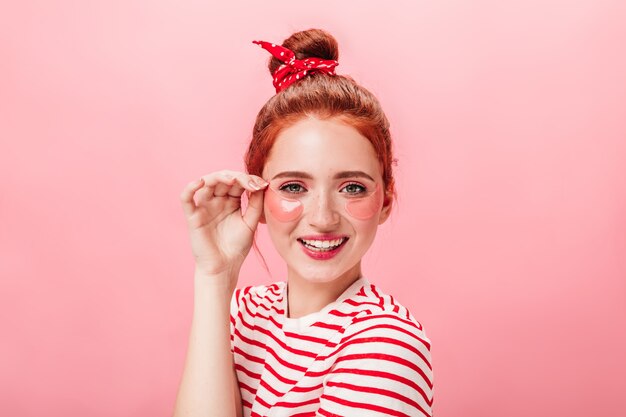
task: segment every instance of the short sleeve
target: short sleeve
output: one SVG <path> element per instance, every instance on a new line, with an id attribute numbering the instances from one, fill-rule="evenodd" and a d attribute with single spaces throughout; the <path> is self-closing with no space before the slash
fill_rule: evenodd
<path id="1" fill-rule="evenodd" d="M 391 314 L 383 314 L 364 318 L 349 327 L 356 328 L 343 338 L 336 351 L 336 360 L 325 378 L 317 416 L 360 416 L 364 417 L 403 416 L 432 417 L 433 389 L 433 374 L 431 365 L 430 342 L 420 325 Z"/>
<path id="2" fill-rule="evenodd" d="M 248 287 L 239 288 L 235 289 L 231 298 L 230 305 L 230 345 L 231 353 L 235 352 L 234 351 L 234 341 L 235 331 L 237 323 L 240 319 L 240 308 L 242 304 L 242 298 L 249 293 L 253 286 L 246 286 Z"/>

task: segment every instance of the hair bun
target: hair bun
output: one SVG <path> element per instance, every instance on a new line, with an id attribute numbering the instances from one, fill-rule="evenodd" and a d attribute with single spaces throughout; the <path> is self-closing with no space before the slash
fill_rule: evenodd
<path id="1" fill-rule="evenodd" d="M 338 44 L 335 38 L 329 33 L 320 29 L 309 29 L 303 31 L 295 32 L 282 43 L 282 46 L 291 50 L 295 53 L 297 59 L 301 60 L 312 57 L 321 58 L 327 60 L 338 60 Z M 271 57 L 268 67 L 272 76 L 278 68 L 283 63 L 274 57 Z"/>

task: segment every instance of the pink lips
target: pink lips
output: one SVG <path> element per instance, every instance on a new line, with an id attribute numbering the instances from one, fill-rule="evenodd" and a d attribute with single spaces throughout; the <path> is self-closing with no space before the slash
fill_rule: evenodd
<path id="1" fill-rule="evenodd" d="M 332 258 L 336 255 L 342 250 L 346 243 L 348 239 L 345 235 L 307 235 L 309 236 L 304 236 L 299 239 L 298 240 L 305 254 L 312 258 L 316 260 L 327 260 Z M 323 240 L 321 241 L 339 239 L 341 238 L 345 238 L 341 245 L 334 249 L 329 251 L 316 251 L 312 250 L 305 246 L 303 242 L 300 241 L 300 239 L 313 240 Z"/>

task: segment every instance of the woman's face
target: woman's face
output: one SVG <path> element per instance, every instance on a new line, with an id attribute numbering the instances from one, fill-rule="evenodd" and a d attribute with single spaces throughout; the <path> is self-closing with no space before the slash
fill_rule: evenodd
<path id="1" fill-rule="evenodd" d="M 379 225 L 387 219 L 391 205 L 385 205 L 384 186 L 379 162 L 372 144 L 354 128 L 336 120 L 320 120 L 313 118 L 306 118 L 285 129 L 278 136 L 267 159 L 262 177 L 271 183 L 265 192 L 263 220 L 267 225 L 270 235 L 278 251 L 287 264 L 289 279 L 297 278 L 311 282 L 327 282 L 342 278 L 349 280 L 357 278 L 360 273 L 360 261 L 372 243 Z"/>

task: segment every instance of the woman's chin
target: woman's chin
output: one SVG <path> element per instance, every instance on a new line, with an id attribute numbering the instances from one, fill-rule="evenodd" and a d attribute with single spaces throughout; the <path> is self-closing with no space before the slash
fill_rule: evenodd
<path id="1" fill-rule="evenodd" d="M 299 281 L 307 282 L 311 284 L 327 284 L 348 279 L 348 276 L 353 276 L 356 280 L 360 275 L 360 265 L 356 265 L 341 272 L 337 270 L 337 266 L 326 268 L 319 267 L 314 270 L 304 270 L 298 271 L 293 269 L 289 275 L 289 279 L 296 279 Z"/>

